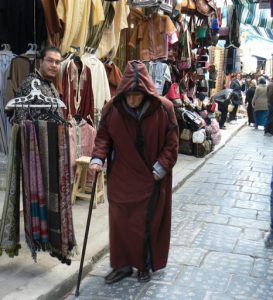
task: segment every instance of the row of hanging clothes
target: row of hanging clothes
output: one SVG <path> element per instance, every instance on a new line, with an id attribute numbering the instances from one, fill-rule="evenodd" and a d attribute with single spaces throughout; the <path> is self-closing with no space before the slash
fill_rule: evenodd
<path id="1" fill-rule="evenodd" d="M 85 51 L 81 57 L 74 53 L 68 53 L 64 59 L 61 66 L 62 92 L 62 99 L 68 108 L 65 114 L 65 118 L 69 119 L 73 118 L 76 114 L 81 116 L 84 119 L 90 118 L 95 121 L 95 124 L 98 125 L 102 108 L 106 102 L 110 100 L 113 95 L 115 95 L 115 90 L 121 78 L 121 73 L 118 67 L 113 63 L 109 61 L 104 64 L 95 54 L 96 49 L 95 49 L 86 46 Z"/>
<path id="2" fill-rule="evenodd" d="M 6 108 L 13 111 L 7 174 L 7 182 L 5 198 L 0 227 L 0 255 L 4 251 L 11 257 L 18 255 L 20 244 L 19 236 L 20 230 L 20 180 L 22 184 L 22 190 L 25 239 L 34 260 L 37 260 L 37 251 L 43 250 L 49 252 L 51 256 L 55 257 L 63 263 L 71 264 L 71 257 L 76 249 L 76 242 L 74 233 L 71 202 L 70 158 L 69 147 L 69 130 L 67 121 L 61 115 L 60 110 L 66 106 L 59 98 L 47 97 L 36 87 L 41 83 L 37 78 L 31 82 L 32 89 L 29 95 L 15 98 L 7 103 Z"/>
<path id="3" fill-rule="evenodd" d="M 0 52 L 0 120 L 1 124 L 0 129 L 0 152 L 6 154 L 8 153 L 8 149 L 9 139 L 11 127 L 5 114 L 5 106 L 9 100 L 15 97 L 17 89 L 21 83 L 26 77 L 29 73 L 33 72 L 38 66 L 38 60 L 36 59 L 37 49 L 37 44 L 28 43 L 28 48 L 25 52 L 19 55 L 14 54 L 9 44 L 2 44 Z"/>

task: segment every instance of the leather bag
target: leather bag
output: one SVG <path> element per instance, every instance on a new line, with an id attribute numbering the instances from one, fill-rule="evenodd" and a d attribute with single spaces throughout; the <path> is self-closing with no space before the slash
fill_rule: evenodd
<path id="1" fill-rule="evenodd" d="M 192 0 L 182 0 L 182 2 L 176 6 L 176 9 L 180 10 L 181 13 L 188 14 L 194 14 L 196 10 L 196 5 L 194 1 Z"/>
<path id="2" fill-rule="evenodd" d="M 196 0 L 196 8 L 199 13 L 206 16 L 210 16 L 212 13 L 216 13 L 216 8 L 213 2 L 214 1 L 204 0 Z"/>

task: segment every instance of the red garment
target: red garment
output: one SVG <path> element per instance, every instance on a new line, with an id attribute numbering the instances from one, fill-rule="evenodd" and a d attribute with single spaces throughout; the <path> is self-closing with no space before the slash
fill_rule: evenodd
<path id="1" fill-rule="evenodd" d="M 70 118 L 75 116 L 75 114 L 80 114 L 83 119 L 86 119 L 90 114 L 94 121 L 94 102 L 92 86 L 92 81 L 91 72 L 90 68 L 83 63 L 81 73 L 78 69 L 73 60 L 68 62 L 63 75 L 63 94 L 62 101 L 67 105 L 67 110 L 64 110 L 65 118 L 69 117 Z"/>
<path id="2" fill-rule="evenodd" d="M 119 68 L 113 63 L 111 64 L 104 64 L 109 84 L 111 96 L 112 97 L 114 97 L 116 95 L 116 91 L 117 87 L 120 82 L 122 75 L 122 74 Z"/>
<path id="3" fill-rule="evenodd" d="M 117 91 L 117 96 L 107 103 L 104 108 L 100 125 L 95 141 L 95 146 L 92 157 L 103 160 L 108 156 L 108 165 L 107 184 L 109 207 L 110 249 L 111 267 L 116 268 L 127 266 L 135 267 L 142 271 L 146 268 L 147 249 L 151 249 L 151 267 L 153 271 L 166 267 L 170 240 L 171 218 L 172 176 L 172 169 L 177 159 L 178 147 L 178 127 L 172 103 L 165 98 L 158 95 L 154 84 L 144 64 L 138 61 L 130 61 L 127 65 L 125 72 Z M 146 101 L 151 103 L 138 122 L 126 109 L 124 101 L 124 93 L 130 90 L 137 90 L 145 93 Z M 157 161 L 168 172 L 160 182 L 158 195 L 153 195 L 156 184 L 152 173 L 153 166 Z M 150 227 L 150 243 L 145 233 Z M 140 152 L 143 148 L 143 158 Z"/>

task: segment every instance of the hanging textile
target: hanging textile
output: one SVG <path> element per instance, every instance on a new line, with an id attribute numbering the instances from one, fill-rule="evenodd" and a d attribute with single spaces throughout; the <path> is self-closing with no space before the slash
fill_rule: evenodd
<path id="1" fill-rule="evenodd" d="M 113 22 L 108 26 L 104 28 L 102 37 L 98 48 L 96 52 L 97 57 L 100 58 L 107 56 L 111 53 L 109 58 L 114 58 L 116 54 L 119 44 L 120 40 L 120 36 L 122 29 L 128 28 L 127 18 L 129 14 L 130 10 L 127 4 L 126 0 L 120 0 L 117 2 L 112 4 L 115 11 L 114 16 Z"/>
<path id="2" fill-rule="evenodd" d="M 109 83 L 111 97 L 115 96 L 116 94 L 116 90 L 121 79 L 122 75 L 122 74 L 119 68 L 113 62 L 111 63 L 105 63 L 104 65 Z"/>
<path id="3" fill-rule="evenodd" d="M 88 53 L 84 53 L 81 59 L 83 63 L 89 67 L 91 71 L 92 79 L 92 88 L 94 100 L 94 111 L 95 119 L 98 121 L 100 117 L 101 110 L 105 103 L 111 99 L 111 97 L 108 79 L 106 73 L 105 68 L 102 62 L 93 54 Z"/>
<path id="4" fill-rule="evenodd" d="M 135 48 L 139 44 L 139 53 L 138 55 L 140 60 L 147 61 L 159 59 L 167 59 L 167 44 L 165 39 L 164 34 L 171 36 L 176 30 L 174 25 L 169 16 L 166 15 L 152 14 L 152 16 L 144 17 L 142 19 L 137 25 L 134 30 L 130 40 L 129 45 Z"/>
<path id="5" fill-rule="evenodd" d="M 15 124 L 12 129 L 11 140 L 10 139 L 9 152 L 7 174 L 7 183 L 4 204 L 1 220 L 0 227 L 0 256 L 3 250 L 11 257 L 18 255 L 19 248 L 21 247 L 19 241 L 19 232 L 20 224 L 19 220 L 20 206 L 20 159 L 19 146 L 20 142 L 19 133 L 19 125 Z"/>
<path id="6" fill-rule="evenodd" d="M 9 156 L 7 183 L 7 189 L 0 227 L 0 249 L 5 251 L 12 257 L 18 254 L 19 245 L 20 195 L 20 162 L 22 162 L 22 175 L 24 223 L 26 241 L 34 260 L 37 260 L 37 251 L 43 250 L 49 252 L 51 256 L 56 257 L 63 263 L 70 264 L 72 255 L 76 246 L 76 242 L 74 234 L 71 203 L 69 138 L 68 127 L 64 119 L 56 113 L 56 98 L 48 96 L 45 101 L 44 95 L 39 96 L 38 90 L 35 86 L 35 81 L 31 83 L 35 97 L 31 98 L 32 94 L 23 93 L 29 89 L 27 85 L 21 88 L 20 103 L 15 106 Z M 6 105 L 11 108 L 14 101 L 19 99 L 13 99 Z M 46 81 L 43 88 L 52 92 Z M 37 82 L 37 74 L 31 74 L 26 81 L 34 75 Z M 62 107 L 63 103 L 58 99 L 58 107 Z M 31 101 L 35 101 L 33 105 Z M 28 119 L 36 119 L 34 121 Z"/>
<path id="7" fill-rule="evenodd" d="M 74 114 L 80 114 L 82 118 L 87 118 L 90 114 L 93 120 L 94 118 L 94 100 L 92 86 L 92 81 L 91 70 L 85 63 L 81 62 L 82 66 L 82 70 L 79 70 L 73 59 L 68 62 L 63 75 L 63 100 L 66 105 L 68 109 L 64 113 L 66 118 L 70 119 L 76 115 Z"/>
<path id="8" fill-rule="evenodd" d="M 4 111 L 5 107 L 6 97 L 7 79 L 9 74 L 10 67 L 10 64 L 12 60 L 15 56 L 11 51 L 0 51 L 0 152 L 7 154 L 8 152 L 8 125 L 7 118 Z"/>
<path id="9" fill-rule="evenodd" d="M 64 26 L 63 22 L 59 19 L 57 12 L 57 7 L 59 0 L 41 0 L 45 16 L 45 20 L 47 29 L 48 41 L 49 45 L 53 45 L 57 47 L 59 47 L 61 42 L 61 38 L 63 37 L 64 31 Z"/>
<path id="10" fill-rule="evenodd" d="M 107 28 L 112 24 L 115 12 L 113 5 L 113 3 L 108 1 L 102 0 L 103 9 L 104 13 L 105 19 L 100 22 L 97 24 L 92 23 L 92 18 L 90 18 L 89 28 L 87 40 L 86 42 L 86 46 L 97 49 L 102 38 L 104 28 Z"/>
<path id="11" fill-rule="evenodd" d="M 80 53 L 83 53 L 87 38 L 88 30 L 88 26 L 91 9 L 91 0 L 59 0 L 57 8 L 58 18 L 65 24 L 65 28 L 64 35 L 61 42 L 60 48 L 63 54 L 69 51 L 71 46 L 80 47 Z"/>

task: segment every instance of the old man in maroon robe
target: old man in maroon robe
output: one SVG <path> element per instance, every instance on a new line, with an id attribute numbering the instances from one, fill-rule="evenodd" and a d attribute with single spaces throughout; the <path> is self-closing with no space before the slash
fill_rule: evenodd
<path id="1" fill-rule="evenodd" d="M 91 166 L 92 171 L 101 171 L 105 160 L 107 157 L 107 190 L 109 205 L 110 251 L 110 262 L 113 269 L 105 278 L 105 282 L 109 284 L 119 281 L 133 273 L 133 267 L 138 270 L 137 277 L 140 282 L 148 282 L 151 277 L 151 272 L 164 268 L 167 262 L 170 241 L 171 221 L 172 171 L 177 159 L 178 147 L 178 128 L 172 102 L 158 95 L 154 84 L 144 64 L 139 61 L 129 61 L 118 88 L 116 96 L 109 102 L 104 107 L 100 124 L 95 141 L 95 147 L 92 155 Z"/>

